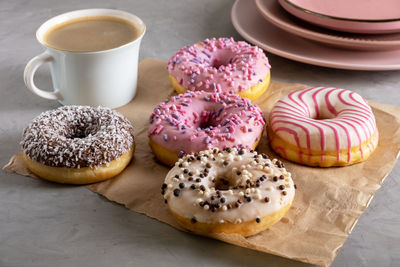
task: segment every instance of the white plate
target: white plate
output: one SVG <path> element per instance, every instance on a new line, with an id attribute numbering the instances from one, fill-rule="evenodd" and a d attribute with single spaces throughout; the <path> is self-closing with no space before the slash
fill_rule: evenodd
<path id="1" fill-rule="evenodd" d="M 342 69 L 363 70 L 400 70 L 400 50 L 378 51 L 355 51 L 342 49 L 328 46 L 298 37 L 278 28 L 267 21 L 260 15 L 253 1 L 245 0 L 236 0 L 231 11 L 231 16 L 232 22 L 236 30 L 248 41 L 271 53 L 297 61 L 315 65 Z"/>

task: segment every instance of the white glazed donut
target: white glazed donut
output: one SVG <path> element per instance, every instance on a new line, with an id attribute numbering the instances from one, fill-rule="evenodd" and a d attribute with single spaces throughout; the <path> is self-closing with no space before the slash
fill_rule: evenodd
<path id="1" fill-rule="evenodd" d="M 270 113 L 269 136 L 271 147 L 284 158 L 306 165 L 326 167 L 335 166 L 345 166 L 366 160 L 376 147 L 378 142 L 378 132 L 373 112 L 365 99 L 356 93 L 345 89 L 324 87 L 315 87 L 294 91 L 277 102 Z"/>
<path id="2" fill-rule="evenodd" d="M 182 157 L 169 172 L 161 189 L 162 193 L 171 213 L 183 227 L 198 234 L 229 233 L 235 233 L 247 236 L 257 234 L 279 221 L 288 212 L 294 197 L 295 189 L 291 175 L 284 167 L 281 161 L 275 159 L 271 160 L 264 154 L 258 154 L 254 150 L 248 151 L 243 149 L 229 148 L 222 150 L 215 148 Z"/>

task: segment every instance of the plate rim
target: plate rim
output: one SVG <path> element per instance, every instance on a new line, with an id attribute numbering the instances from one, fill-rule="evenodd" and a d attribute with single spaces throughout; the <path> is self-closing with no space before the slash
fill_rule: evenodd
<path id="1" fill-rule="evenodd" d="M 238 4 L 241 1 L 249 1 L 247 0 L 235 0 L 235 1 L 231 9 L 231 20 L 233 25 L 235 29 L 243 38 L 267 51 L 271 53 L 291 60 L 309 64 L 318 66 L 327 67 L 338 69 L 356 70 L 371 71 L 385 71 L 392 70 L 390 71 L 400 70 L 400 64 L 386 65 L 378 64 L 380 65 L 375 65 L 343 63 L 337 63 L 316 58 L 307 57 L 278 49 L 274 47 L 264 44 L 248 34 L 246 32 L 238 23 L 235 15 Z M 371 51 L 358 51 L 358 53 L 371 53 Z"/>
<path id="2" fill-rule="evenodd" d="M 400 40 L 396 41 L 391 41 L 365 40 L 355 39 L 332 35 L 323 33 L 315 32 L 306 28 L 296 25 L 287 25 L 287 22 L 278 19 L 271 16 L 269 11 L 264 9 L 264 6 L 262 5 L 263 1 L 270 1 L 268 0 L 254 0 L 255 3 L 258 10 L 263 17 L 276 26 L 298 36 L 303 38 L 325 43 L 329 40 L 334 42 L 338 45 L 358 45 L 364 48 L 387 49 L 390 47 L 400 47 Z M 300 32 L 304 34 L 302 36 Z"/>
<path id="3" fill-rule="evenodd" d="M 297 9 L 301 11 L 306 13 L 324 18 L 336 20 L 347 21 L 355 22 L 370 23 L 379 23 L 396 22 L 400 21 L 400 18 L 384 19 L 359 19 L 340 17 L 328 15 L 314 11 L 304 8 L 295 4 L 289 0 L 282 0 L 284 1 L 288 4 Z"/>

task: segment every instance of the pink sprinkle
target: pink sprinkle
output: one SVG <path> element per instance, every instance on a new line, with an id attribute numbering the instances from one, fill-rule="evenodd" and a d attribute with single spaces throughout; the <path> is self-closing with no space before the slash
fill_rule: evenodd
<path id="1" fill-rule="evenodd" d="M 154 133 L 154 134 L 158 134 L 163 130 L 164 126 L 160 125 L 159 125 L 155 128 Z"/>

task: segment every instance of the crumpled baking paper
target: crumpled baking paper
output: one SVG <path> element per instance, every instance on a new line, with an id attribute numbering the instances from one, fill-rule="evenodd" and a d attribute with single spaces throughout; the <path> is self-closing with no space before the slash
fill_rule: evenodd
<path id="1" fill-rule="evenodd" d="M 361 215 L 368 205 L 377 189 L 393 168 L 400 151 L 400 107 L 391 106 L 370 102 L 374 112 L 380 134 L 379 144 L 376 150 L 366 162 L 346 167 L 318 168 L 303 166 L 283 160 L 297 187 L 295 199 L 287 215 L 279 222 L 264 232 L 247 238 L 231 234 L 215 234 L 210 237 L 232 244 L 304 262 L 325 266 L 330 265 Z M 87 188 L 102 195 L 108 199 L 124 205 L 131 210 L 141 213 L 177 228 L 183 230 L 169 213 L 160 193 L 160 187 L 169 169 L 156 161 L 148 144 L 147 130 L 149 117 L 156 104 L 175 94 L 169 82 L 165 62 L 154 59 L 144 59 L 139 66 L 139 78 L 137 95 L 133 101 L 117 110 L 126 116 L 133 123 L 135 130 L 136 149 L 133 161 L 120 175 L 112 179 L 87 186 Z M 297 84 L 285 84 L 272 81 L 269 90 L 253 103 L 260 105 L 267 119 L 270 110 L 277 100 L 290 92 L 308 86 Z M 11 158 L 4 170 L 28 176 L 34 176 L 26 167 L 23 161 L 21 152 Z M 266 153 L 272 157 L 278 156 L 269 149 L 265 131 L 257 151 Z"/>

